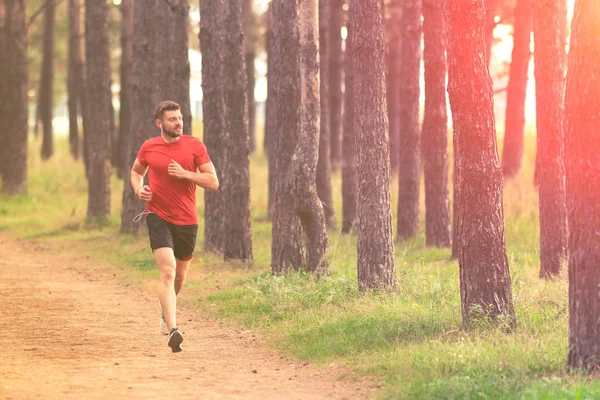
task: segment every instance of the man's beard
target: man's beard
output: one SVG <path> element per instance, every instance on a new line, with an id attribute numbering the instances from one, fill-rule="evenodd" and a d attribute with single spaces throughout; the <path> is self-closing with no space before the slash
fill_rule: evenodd
<path id="1" fill-rule="evenodd" d="M 176 132 L 178 131 L 176 130 L 181 128 L 177 128 L 174 130 L 164 130 L 163 128 L 163 133 L 167 136 L 173 138 L 175 138 L 181 136 L 181 132 Z"/>

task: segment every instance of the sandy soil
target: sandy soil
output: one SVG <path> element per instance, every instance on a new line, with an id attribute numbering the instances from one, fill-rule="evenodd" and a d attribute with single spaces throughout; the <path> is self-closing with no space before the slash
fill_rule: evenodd
<path id="1" fill-rule="evenodd" d="M 260 335 L 220 321 L 210 320 L 193 310 L 183 309 L 178 311 L 179 328 L 184 334 L 184 352 L 172 354 L 158 328 L 158 307 L 154 295 L 121 283 L 114 276 L 110 266 L 96 265 L 83 255 L 77 254 L 71 249 L 53 249 L 49 243 L 15 240 L 0 233 L 0 328 L 0 399 L 113 399 L 118 398 L 145 399 L 161 398 L 186 399 L 363 399 L 373 397 L 372 384 L 356 382 L 348 371 L 335 367 L 319 367 L 294 361 L 269 349 Z"/>

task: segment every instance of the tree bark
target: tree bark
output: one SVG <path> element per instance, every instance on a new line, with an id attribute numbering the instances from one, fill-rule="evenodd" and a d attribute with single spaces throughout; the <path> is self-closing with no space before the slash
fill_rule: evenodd
<path id="1" fill-rule="evenodd" d="M 42 67 L 40 85 L 40 97 L 38 100 L 40 103 L 40 118 L 42 123 L 43 133 L 43 138 L 41 152 L 41 156 L 42 160 L 47 160 L 53 155 L 54 149 L 52 120 L 53 122 L 54 70 L 54 43 L 55 9 L 55 0 L 47 1 L 44 13 L 44 30 Z"/>
<path id="2" fill-rule="evenodd" d="M 228 34 L 225 38 L 224 55 L 227 62 L 224 66 L 224 79 L 221 83 L 225 89 L 225 110 L 228 117 L 223 141 L 227 144 L 224 168 L 225 179 L 222 183 L 223 196 L 225 200 L 224 231 L 225 237 L 224 260 L 235 259 L 248 261 L 253 259 L 250 213 L 249 143 L 247 82 L 246 78 L 244 38 L 242 24 L 242 0 L 230 0 L 227 5 L 227 12 L 223 26 Z"/>
<path id="3" fill-rule="evenodd" d="M 600 16 L 600 5 L 595 0 L 578 0 L 575 5 L 572 27 L 565 98 L 566 127 L 565 136 L 566 197 L 567 201 L 569 232 L 568 246 L 569 258 L 569 339 L 567 367 L 571 369 L 582 368 L 590 373 L 596 371 L 600 364 L 600 327 L 597 322 L 600 311 L 600 271 L 597 267 L 600 263 L 600 248 L 598 244 L 597 228 L 600 224 L 600 203 L 598 202 L 600 165 L 598 150 L 600 143 L 600 64 L 597 59 L 600 52 L 600 32 L 597 27 Z"/>
<path id="4" fill-rule="evenodd" d="M 559 5 L 558 17 L 559 21 L 560 41 L 559 46 L 563 75 L 563 86 L 565 81 L 567 68 L 567 60 L 568 56 L 567 51 L 567 44 L 569 36 L 570 28 L 568 24 L 568 0 L 560 0 Z M 534 179 L 534 187 L 539 188 L 540 173 L 541 163 L 539 151 L 537 147 L 536 152 Z M 563 115 L 563 134 L 564 132 L 564 114 Z M 563 135 L 563 142 L 564 140 L 564 133 Z M 564 164 L 564 157 L 563 159 L 563 166 Z M 563 92 L 563 98 L 564 96 L 564 90 Z M 562 112 L 564 113 L 564 107 Z"/>
<path id="5" fill-rule="evenodd" d="M 330 30 L 329 26 L 330 18 L 330 4 L 329 0 L 319 0 L 319 38 L 320 92 L 320 126 L 318 158 L 316 182 L 318 195 L 324 207 L 327 226 L 334 229 L 336 222 L 332 194 L 331 182 L 330 115 L 330 111 L 329 74 L 329 46 Z"/>
<path id="6" fill-rule="evenodd" d="M 255 68 L 254 63 L 256 54 L 257 30 L 257 23 L 254 11 L 254 0 L 244 0 L 242 4 L 243 16 L 242 18 L 245 41 L 245 62 L 247 86 L 248 119 L 249 135 L 249 144 L 250 152 L 254 153 L 256 149 L 256 103 L 254 95 L 256 79 L 255 78 Z"/>
<path id="7" fill-rule="evenodd" d="M 223 50 L 225 43 L 225 33 L 223 27 L 225 19 L 225 0 L 200 0 L 200 11 L 201 15 L 199 36 L 202 50 L 202 74 L 204 142 L 210 152 L 211 158 L 220 180 L 227 179 L 224 173 L 225 163 L 225 145 L 222 141 L 225 131 L 225 96 L 222 84 L 224 78 L 222 68 L 225 61 Z M 219 253 L 224 252 L 225 242 L 223 218 L 225 210 L 225 201 L 222 190 L 215 192 L 205 192 L 204 225 L 204 245 L 206 250 Z"/>
<path id="8" fill-rule="evenodd" d="M 69 137 L 70 151 L 75 160 L 79 159 L 80 151 L 80 142 L 78 118 L 80 107 L 79 95 L 81 80 L 81 72 L 80 68 L 81 62 L 81 10 L 79 0 L 69 0 L 69 41 L 68 50 L 69 54 L 67 83 L 68 85 L 68 102 L 69 124 Z"/>
<path id="9" fill-rule="evenodd" d="M 485 0 L 449 0 L 445 5 L 445 18 L 447 30 L 448 90 L 453 120 L 454 144 L 454 156 L 457 160 L 455 173 L 458 254 L 463 321 L 468 324 L 481 315 L 495 319 L 500 317 L 511 326 L 515 324 L 509 271 L 506 253 L 502 201 L 503 178 L 497 153 L 493 107 L 492 81 L 489 75 L 485 55 L 484 30 Z"/>
<path id="10" fill-rule="evenodd" d="M 357 216 L 357 180 L 356 137 L 354 129 L 354 76 L 352 60 L 353 56 L 352 30 L 348 26 L 348 35 L 346 40 L 345 61 L 345 81 L 343 127 L 342 182 L 343 218 L 342 229 L 342 233 L 350 233 L 354 228 Z"/>
<path id="11" fill-rule="evenodd" d="M 426 242 L 427 246 L 447 247 L 451 245 L 450 228 L 450 215 L 448 197 L 448 179 L 447 146 L 448 131 L 446 95 L 446 77 L 445 34 L 442 6 L 437 0 L 423 0 L 424 63 L 425 75 L 425 106 L 422 132 L 423 138 L 423 150 L 425 186 L 426 226 Z"/>
<path id="12" fill-rule="evenodd" d="M 161 82 L 169 82 L 159 88 L 159 101 L 166 100 L 172 100 L 180 105 L 183 118 L 183 133 L 190 136 L 192 132 L 192 121 L 190 101 L 190 89 L 189 85 L 190 79 L 190 66 L 188 54 L 189 50 L 189 0 L 161 0 L 158 4 L 162 12 L 161 25 L 156 28 L 162 31 L 158 37 L 162 51 L 169 50 L 169 56 L 165 58 L 161 53 L 157 58 L 165 68 L 161 68 Z"/>
<path id="13" fill-rule="evenodd" d="M 525 104 L 530 56 L 530 39 L 532 27 L 532 0 L 517 0 L 515 8 L 515 17 L 513 38 L 514 42 L 507 91 L 505 130 L 502 163 L 504 176 L 508 178 L 515 176 L 520 171 L 523 152 L 523 148 L 525 117 Z"/>
<path id="14" fill-rule="evenodd" d="M 400 155 L 399 160 L 398 199 L 397 216 L 398 214 L 397 231 L 398 241 L 415 237 L 419 228 L 419 207 L 420 173 L 421 168 L 420 157 L 419 110 L 420 82 L 421 38 L 422 29 L 421 20 L 421 0 L 409 0 L 404 2 L 402 10 L 402 38 L 400 80 L 400 105 L 399 122 L 400 126 L 399 139 Z"/>
<path id="15" fill-rule="evenodd" d="M 391 173 L 394 175 L 399 171 L 400 145 L 400 105 L 401 101 L 400 94 L 400 72 L 402 67 L 401 60 L 401 34 L 402 22 L 401 18 L 402 14 L 402 5 L 400 0 L 392 0 L 388 6 L 387 11 L 390 15 L 388 20 L 389 22 L 386 30 L 387 34 L 387 43 L 388 47 L 386 60 L 387 62 L 387 101 L 389 124 Z"/>
<path id="16" fill-rule="evenodd" d="M 0 61 L 0 117 L 4 121 L 10 121 L 10 129 L 2 129 L 0 136 L 2 143 L 0 147 L 0 177 L 2 181 L 2 192 L 8 196 L 27 192 L 27 146 L 28 128 L 27 119 L 28 99 L 27 95 L 28 87 L 28 31 L 26 14 L 27 6 L 26 0 L 5 0 L 0 6 Z"/>
<path id="17" fill-rule="evenodd" d="M 303 267 L 305 251 L 307 271 L 320 275 L 328 272 L 327 250 L 327 236 L 324 210 L 316 191 L 316 169 L 318 160 L 319 128 L 320 121 L 318 5 L 317 0 L 308 0 L 304 2 L 291 2 L 287 0 L 273 0 L 273 26 L 278 56 L 276 67 L 280 76 L 276 90 L 279 104 L 277 118 L 278 139 L 276 165 L 277 175 L 275 203 L 273 211 L 272 248 L 272 270 L 274 274 L 284 273 L 290 268 Z M 306 241 L 304 250 L 301 236 L 304 232 Z"/>
<path id="18" fill-rule="evenodd" d="M 82 149 L 85 173 L 89 182 L 89 166 L 88 143 L 89 130 L 91 125 L 90 116 L 92 113 L 88 99 L 87 78 L 87 61 L 85 35 L 85 4 L 86 4 L 85 0 L 81 0 L 80 5 L 82 9 L 80 11 L 80 16 L 82 19 L 80 27 L 82 34 L 79 41 L 81 56 L 80 62 L 78 68 L 81 74 L 79 97 L 79 103 L 81 108 L 82 124 Z"/>
<path id="19" fill-rule="evenodd" d="M 120 97 L 118 146 L 117 151 L 119 163 L 117 164 L 120 177 L 121 176 L 127 181 L 130 166 L 127 163 L 127 155 L 132 128 L 131 123 L 131 113 L 130 86 L 133 51 L 132 43 L 133 31 L 133 0 L 122 0 L 121 7 L 122 16 L 121 27 L 121 50 L 122 48 L 120 71 Z"/>
<path id="20" fill-rule="evenodd" d="M 535 41 L 535 65 L 537 124 L 537 144 L 541 165 L 539 187 L 540 237 L 540 277 L 549 278 L 559 275 L 562 263 L 567 259 L 567 220 L 565 198 L 564 139 L 563 127 L 564 103 L 563 69 L 560 28 L 560 0 L 547 0 L 534 3 L 533 22 Z"/>
<path id="21" fill-rule="evenodd" d="M 345 62 L 344 61 L 344 54 L 342 50 L 342 43 L 341 30 L 344 23 L 344 14 L 343 7 L 346 0 L 331 0 L 330 9 L 329 36 L 330 40 L 329 47 L 329 62 L 328 75 L 321 74 L 321 79 L 329 79 L 329 102 L 330 126 L 329 130 L 330 138 L 331 168 L 335 172 L 342 161 L 342 147 L 343 113 L 344 95 L 342 89 Z"/>
<path id="22" fill-rule="evenodd" d="M 267 55 L 268 59 L 267 90 L 267 96 L 265 116 L 265 147 L 268 159 L 268 214 L 270 219 L 272 219 L 275 193 L 275 170 L 277 138 L 277 110 L 276 89 L 278 76 L 278 72 L 275 67 L 277 54 L 277 50 L 274 45 L 273 31 L 272 26 L 272 7 L 269 6 L 267 19 L 266 40 Z"/>
<path id="23" fill-rule="evenodd" d="M 375 288 L 395 288 L 394 250 L 390 191 L 389 146 L 384 57 L 385 43 L 383 28 L 383 0 L 351 0 L 349 12 L 353 49 L 352 59 L 354 78 L 354 126 L 356 137 L 358 177 L 358 242 L 357 255 L 358 283 L 360 291 Z"/>
<path id="24" fill-rule="evenodd" d="M 131 128 L 127 154 L 126 166 L 129 170 L 137 157 L 140 147 L 145 140 L 154 136 L 157 131 L 152 114 L 159 98 L 157 83 L 160 78 L 160 65 L 156 62 L 162 51 L 158 46 L 158 37 L 161 33 L 159 29 L 161 24 L 157 9 L 164 0 L 148 0 L 144 2 L 133 1 L 133 19 L 132 58 L 129 96 L 131 111 Z M 122 214 L 120 232 L 135 234 L 141 231 L 143 224 L 134 222 L 133 219 L 144 209 L 144 205 L 135 194 L 131 186 L 130 180 L 126 178 L 124 182 Z"/>
<path id="25" fill-rule="evenodd" d="M 110 215 L 111 128 L 110 123 L 111 91 L 110 85 L 111 79 L 108 31 L 108 7 L 106 3 L 93 0 L 87 0 L 86 4 L 85 19 L 87 33 L 85 37 L 87 62 L 87 82 L 89 93 L 89 102 L 94 106 L 94 111 L 90 116 L 89 136 L 87 141 L 89 161 L 88 197 L 88 204 L 87 215 L 88 219 L 108 219 Z"/>

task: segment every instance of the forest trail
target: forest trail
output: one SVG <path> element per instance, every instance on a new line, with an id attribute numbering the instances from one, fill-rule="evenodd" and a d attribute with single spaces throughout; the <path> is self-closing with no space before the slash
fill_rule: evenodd
<path id="1" fill-rule="evenodd" d="M 112 267 L 99 265 L 65 245 L 64 250 L 46 242 L 16 240 L 0 232 L 0 296 L 1 304 L 0 399 L 110 399 L 119 398 L 142 399 L 363 399 L 373 397 L 373 392 L 368 386 L 349 378 L 348 371 L 333 367 L 320 367 L 293 361 L 268 348 L 260 335 L 217 320 L 208 319 L 196 311 L 184 309 L 178 311 L 179 326 L 184 335 L 183 353 L 172 353 L 158 327 L 159 310 L 154 295 L 121 283 L 113 276 Z"/>

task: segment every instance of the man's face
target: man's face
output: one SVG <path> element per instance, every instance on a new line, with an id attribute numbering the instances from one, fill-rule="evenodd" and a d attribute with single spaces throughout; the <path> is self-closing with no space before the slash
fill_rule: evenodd
<path id="1" fill-rule="evenodd" d="M 163 115 L 162 120 L 156 120 L 165 135 L 173 138 L 181 136 L 183 132 L 183 120 L 182 115 L 180 110 L 175 110 L 171 111 L 165 111 Z"/>

